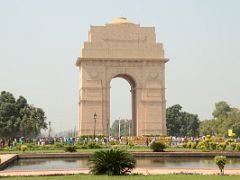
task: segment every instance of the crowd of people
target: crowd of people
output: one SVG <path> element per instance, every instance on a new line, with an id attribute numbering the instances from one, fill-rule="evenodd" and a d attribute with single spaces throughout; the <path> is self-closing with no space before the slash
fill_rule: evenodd
<path id="1" fill-rule="evenodd" d="M 88 143 L 89 142 L 94 142 L 104 144 L 106 144 L 110 142 L 116 143 L 120 143 L 122 142 L 122 138 L 117 138 L 113 137 L 109 136 L 111 137 L 94 137 L 96 138 L 90 137 L 85 137 L 81 138 L 77 137 L 52 137 L 38 138 L 34 139 L 22 137 L 18 138 L 11 138 L 3 139 L 5 138 L 0 138 L 0 149 L 6 147 L 4 146 L 12 147 L 18 145 L 16 144 L 33 143 L 40 146 L 48 145 L 52 145 L 56 143 L 62 143 L 72 145 L 76 144 L 78 142 Z M 190 142 L 194 142 L 198 143 L 200 141 L 205 139 L 206 137 L 205 136 L 199 137 L 180 137 L 172 136 L 171 139 L 171 145 L 173 146 L 177 146 L 190 141 Z M 147 138 L 145 144 L 148 146 L 156 140 L 155 137 L 151 139 Z M 238 142 L 240 139 L 234 139 L 235 142 Z M 128 137 L 125 143 L 128 144 Z"/>

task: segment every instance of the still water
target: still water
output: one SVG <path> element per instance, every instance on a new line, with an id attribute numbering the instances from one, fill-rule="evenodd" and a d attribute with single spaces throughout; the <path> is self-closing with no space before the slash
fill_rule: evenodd
<path id="1" fill-rule="evenodd" d="M 5 171 L 10 170 L 42 170 L 49 169 L 47 170 L 54 169 L 69 169 L 84 168 L 88 168 L 88 159 L 80 158 L 47 158 L 43 159 L 20 159 L 15 161 L 9 166 L 5 169 Z M 203 157 L 205 158 L 193 157 L 150 157 L 152 158 L 149 157 L 145 158 L 136 158 L 137 164 L 136 162 L 136 167 L 159 168 L 217 168 L 213 160 L 213 158 Z M 228 158 L 228 161 L 225 167 L 226 168 L 240 168 L 240 158 Z"/>

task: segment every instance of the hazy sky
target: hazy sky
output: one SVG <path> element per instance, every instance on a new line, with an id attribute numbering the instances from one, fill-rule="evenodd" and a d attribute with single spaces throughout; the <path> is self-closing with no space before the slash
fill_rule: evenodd
<path id="1" fill-rule="evenodd" d="M 125 16 L 131 21 L 146 26 L 156 26 L 157 41 L 163 42 L 166 54 L 170 60 L 166 65 L 166 92 L 167 106 L 180 103 L 185 111 L 198 114 L 201 119 L 211 118 L 211 114 L 217 101 L 225 100 L 232 106 L 240 107 L 240 0 L 234 0 L 131 0 L 88 0 L 84 1 L 78 0 L 42 0 L 38 1 L 28 0 L 0 0 L 0 91 L 5 90 L 11 92 L 17 97 L 21 95 L 27 98 L 29 103 L 44 109 L 48 118 L 52 123 L 55 132 L 74 128 L 78 123 L 78 98 L 79 72 L 74 63 L 80 54 L 80 50 L 87 36 L 90 25 L 102 25 L 118 16 Z M 130 86 L 125 80 L 113 79 L 111 85 L 111 118 L 131 118 L 130 99 Z"/>

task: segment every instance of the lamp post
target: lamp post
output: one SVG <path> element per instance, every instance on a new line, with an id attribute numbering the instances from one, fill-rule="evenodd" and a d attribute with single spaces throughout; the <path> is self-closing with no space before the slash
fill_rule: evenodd
<path id="1" fill-rule="evenodd" d="M 121 127 L 120 118 L 119 116 L 118 127 L 118 135 L 119 141 L 120 143 L 121 131 Z"/>
<path id="2" fill-rule="evenodd" d="M 98 114 L 94 113 L 94 139 L 95 141 L 95 137 L 96 125 L 96 121 L 97 115 Z"/>
<path id="3" fill-rule="evenodd" d="M 51 133 L 51 121 L 49 121 L 48 124 L 49 125 L 48 128 L 48 136 L 50 139 Z"/>
<path id="4" fill-rule="evenodd" d="M 130 120 L 128 120 L 128 126 L 129 128 L 128 131 L 129 129 L 128 136 L 130 136 L 130 129 L 131 131 L 130 126 Z"/>

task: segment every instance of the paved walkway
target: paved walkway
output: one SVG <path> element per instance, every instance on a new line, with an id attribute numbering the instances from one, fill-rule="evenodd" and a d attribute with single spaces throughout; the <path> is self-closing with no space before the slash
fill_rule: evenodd
<path id="1" fill-rule="evenodd" d="M 18 154 L 2 154 L 1 156 L 0 154 L 1 162 L 0 164 L 2 164 L 9 160 L 10 159 L 16 156 Z"/>

